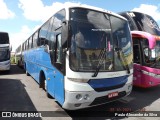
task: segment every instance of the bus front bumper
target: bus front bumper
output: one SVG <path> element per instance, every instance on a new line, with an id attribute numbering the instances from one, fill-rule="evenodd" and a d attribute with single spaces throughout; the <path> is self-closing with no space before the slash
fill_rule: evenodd
<path id="1" fill-rule="evenodd" d="M 65 101 L 63 105 L 62 106 L 64 109 L 73 110 L 85 108 L 93 106 L 95 106 L 111 102 L 121 98 L 130 94 L 132 90 L 132 81 L 131 83 L 127 83 L 121 88 L 108 91 L 101 92 L 97 92 L 93 90 L 94 91 L 80 92 L 75 92 L 65 91 Z M 110 97 L 108 96 L 112 94 L 113 92 L 113 97 Z M 118 92 L 118 96 L 117 94 Z M 115 93 L 115 97 L 114 95 Z"/>

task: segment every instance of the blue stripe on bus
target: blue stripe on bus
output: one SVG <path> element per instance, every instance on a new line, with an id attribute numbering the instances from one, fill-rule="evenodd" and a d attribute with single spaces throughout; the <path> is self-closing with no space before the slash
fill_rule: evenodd
<path id="1" fill-rule="evenodd" d="M 105 88 L 109 87 L 107 88 L 112 87 L 122 85 L 126 83 L 128 79 L 128 76 L 123 76 L 119 77 L 112 78 L 98 79 L 93 79 L 89 80 L 88 84 L 94 89 L 101 88 Z"/>

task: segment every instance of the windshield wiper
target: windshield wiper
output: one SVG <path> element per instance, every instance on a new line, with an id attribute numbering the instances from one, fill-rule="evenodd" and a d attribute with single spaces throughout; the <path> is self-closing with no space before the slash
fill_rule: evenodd
<path id="1" fill-rule="evenodd" d="M 124 66 L 127 71 L 128 74 L 130 74 L 130 70 L 128 64 L 127 65 L 127 60 L 126 60 L 123 52 L 121 48 L 115 48 L 116 53 L 117 51 L 118 57 L 121 61 L 122 65 Z"/>
<path id="2" fill-rule="evenodd" d="M 98 65 L 96 67 L 94 74 L 93 73 L 92 77 L 96 77 L 98 74 L 102 64 L 103 64 L 104 59 L 106 51 L 107 50 L 103 49 L 100 51 L 99 57 L 97 58 L 99 58 Z"/>

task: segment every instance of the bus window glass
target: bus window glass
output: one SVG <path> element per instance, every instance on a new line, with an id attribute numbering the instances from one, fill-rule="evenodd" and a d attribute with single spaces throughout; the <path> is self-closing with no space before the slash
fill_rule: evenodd
<path id="1" fill-rule="evenodd" d="M 53 17 L 49 20 L 50 24 L 50 28 L 49 26 L 47 38 L 46 40 L 48 41 L 45 43 L 49 45 L 50 49 L 53 49 L 54 45 L 53 47 L 53 42 L 55 39 L 55 32 L 56 34 L 55 30 L 56 30 L 55 24 L 57 24 L 54 20 L 56 19 Z"/>
<path id="2" fill-rule="evenodd" d="M 9 44 L 9 38 L 8 33 L 6 33 L 0 32 L 0 44 Z"/>
<path id="3" fill-rule="evenodd" d="M 156 41 L 155 54 L 156 66 L 159 67 L 160 65 L 160 41 L 158 40 Z"/>
<path id="4" fill-rule="evenodd" d="M 155 50 L 154 49 L 150 49 L 149 47 L 149 43 L 147 39 L 141 38 L 141 41 L 140 41 L 142 48 L 143 52 L 144 62 L 147 63 L 148 66 L 152 65 L 155 60 L 155 55 L 156 57 L 155 52 Z"/>
<path id="5" fill-rule="evenodd" d="M 129 65 L 129 67 L 132 67 L 132 63 L 133 59 L 131 39 L 130 32 L 128 29 L 128 23 L 125 21 L 121 19 L 117 18 L 113 16 L 110 17 L 111 21 L 113 35 L 114 43 L 115 48 L 120 49 L 117 51 L 116 49 L 114 56 L 115 62 L 114 60 L 115 65 L 115 69 L 118 70 L 123 70 L 124 66 Z M 123 60 L 121 59 L 124 58 Z M 123 61 L 125 62 L 122 62 Z"/>
<path id="6" fill-rule="evenodd" d="M 110 50 L 111 54 L 107 56 L 105 53 L 107 52 L 107 43 L 108 43 L 112 44 L 111 33 L 111 29 L 109 20 L 109 16 L 95 11 L 83 9 L 77 9 L 79 8 L 75 9 L 71 9 L 71 22 L 72 28 L 71 47 L 71 54 L 70 58 L 71 62 L 70 66 L 72 70 L 79 71 L 94 71 L 96 68 L 98 64 L 100 59 L 103 59 L 103 64 L 105 64 L 104 67 L 101 67 L 101 71 L 107 71 L 109 70 L 109 66 L 111 63 L 113 59 L 111 58 L 112 56 L 113 50 L 114 49 Z M 100 20 L 96 19 L 99 18 Z M 110 71 L 112 69 L 111 67 Z"/>
<path id="7" fill-rule="evenodd" d="M 50 22 L 48 20 L 42 27 L 40 30 L 39 36 L 38 45 L 40 46 L 45 44 L 45 40 L 47 40 L 48 31 L 50 24 Z"/>
<path id="8" fill-rule="evenodd" d="M 160 41 L 156 41 L 156 48 L 155 46 L 156 53 L 156 57 L 160 59 Z"/>
<path id="9" fill-rule="evenodd" d="M 9 47 L 5 48 L 0 48 L 0 62 L 2 62 L 6 60 L 9 60 L 10 56 L 10 54 Z"/>
<path id="10" fill-rule="evenodd" d="M 132 55 L 131 38 L 127 21 L 126 21 L 122 19 L 102 13 L 90 10 L 77 8 L 75 9 L 71 9 L 70 11 L 71 15 L 70 20 L 71 18 L 71 27 L 72 25 L 71 32 L 72 30 L 71 44 L 70 53 L 71 51 L 70 59 L 71 63 L 70 64 L 71 69 L 77 71 L 94 71 L 101 60 L 100 66 L 104 66 L 105 67 L 100 67 L 100 71 L 113 71 L 113 67 L 117 70 L 124 70 L 123 64 L 122 64 L 120 59 L 118 65 L 113 66 L 116 62 L 117 61 L 113 62 L 114 56 L 113 58 L 114 50 L 113 40 L 117 43 L 120 39 L 119 46 L 123 49 L 124 57 L 128 60 L 126 61 L 128 62 L 124 64 L 130 64 L 131 67 L 132 59 L 133 59 Z M 116 57 L 115 60 L 117 59 Z"/>
<path id="11" fill-rule="evenodd" d="M 30 50 L 33 46 L 32 41 L 32 37 L 30 37 L 29 40 L 29 48 Z"/>
<path id="12" fill-rule="evenodd" d="M 34 33 L 36 34 L 33 35 L 33 48 L 37 47 L 38 35 L 38 31 Z"/>
<path id="13" fill-rule="evenodd" d="M 64 9 L 62 10 L 57 13 L 56 13 L 54 17 L 55 17 L 54 22 L 55 22 L 54 27 L 54 28 L 58 28 L 61 27 L 62 23 L 65 19 L 65 10 Z"/>
<path id="14" fill-rule="evenodd" d="M 134 45 L 133 48 L 134 53 L 133 51 L 134 54 L 134 63 L 136 63 L 140 64 L 140 46 L 138 45 Z"/>

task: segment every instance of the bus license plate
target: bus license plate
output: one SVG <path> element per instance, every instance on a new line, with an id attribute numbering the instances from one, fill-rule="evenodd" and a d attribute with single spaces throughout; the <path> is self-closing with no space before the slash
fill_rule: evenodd
<path id="1" fill-rule="evenodd" d="M 114 93 L 109 93 L 108 95 L 108 99 L 109 98 L 117 97 L 118 96 L 118 92 L 112 92 Z"/>

